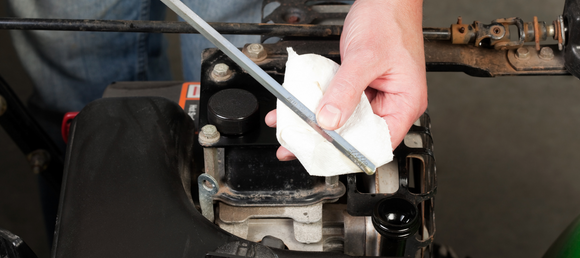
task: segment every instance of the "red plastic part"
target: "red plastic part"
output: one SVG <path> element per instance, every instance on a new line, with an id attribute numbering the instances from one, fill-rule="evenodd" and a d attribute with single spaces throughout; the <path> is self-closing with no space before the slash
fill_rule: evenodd
<path id="1" fill-rule="evenodd" d="M 76 117 L 79 112 L 67 112 L 64 116 L 61 127 L 61 134 L 63 139 L 65 143 L 68 143 L 68 139 L 70 127 L 70 123 L 71 124 L 73 119 Z"/>

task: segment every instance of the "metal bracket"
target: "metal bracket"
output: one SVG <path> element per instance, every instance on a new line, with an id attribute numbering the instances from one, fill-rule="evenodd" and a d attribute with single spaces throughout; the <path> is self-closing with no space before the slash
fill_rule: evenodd
<path id="1" fill-rule="evenodd" d="M 202 173 L 198 178 L 199 200 L 202 212 L 202 215 L 212 222 L 213 222 L 215 218 L 213 206 L 213 196 L 219 191 L 219 186 L 216 180 L 210 175 L 206 173 Z"/>
<path id="2" fill-rule="evenodd" d="M 559 51 L 555 51 L 557 47 L 554 45 L 541 47 L 545 50 L 551 50 L 552 55 L 545 57 L 542 56 L 539 51 L 536 51 L 535 47 L 530 45 L 531 46 L 523 46 L 519 49 L 515 50 L 510 50 L 506 53 L 510 64 L 518 71 L 539 71 L 552 70 L 556 71 L 559 70 L 565 72 L 564 65 L 565 62 L 563 53 Z"/>

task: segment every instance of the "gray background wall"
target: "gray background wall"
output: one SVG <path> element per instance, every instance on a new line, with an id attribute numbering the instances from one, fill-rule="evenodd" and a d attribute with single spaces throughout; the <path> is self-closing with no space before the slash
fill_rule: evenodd
<path id="1" fill-rule="evenodd" d="M 436 241 L 452 246 L 460 256 L 483 257 L 540 257 L 559 234 L 580 212 L 580 175 L 576 161 L 580 160 L 579 138 L 576 131 L 580 126 L 580 81 L 570 76 L 548 77 L 474 78 L 460 73 L 428 73 L 430 110 L 434 135 L 439 184 L 436 205 L 437 226 Z M 3 130 L 0 130 L 0 226 L 22 236 L 40 257 L 48 257 L 48 248 L 43 230 L 36 180 L 25 159 Z M 464 22 L 480 21 L 487 22 L 497 18 L 518 16 L 530 22 L 535 14 L 542 21 L 551 22 L 562 12 L 564 1 L 544 0 L 476 1 L 424 0 L 424 25 L 432 27 L 447 27 L 456 21 L 457 16 L 462 16 Z M 8 33 L 0 30 L 0 73 L 24 101 L 31 93 L 31 82 L 22 69 L 12 47 Z M 179 77 L 179 52 L 172 51 L 174 74 Z M 0 15 L 4 16 L 4 5 L 0 0 Z M 171 37 L 172 47 L 178 44 L 176 37 Z"/>

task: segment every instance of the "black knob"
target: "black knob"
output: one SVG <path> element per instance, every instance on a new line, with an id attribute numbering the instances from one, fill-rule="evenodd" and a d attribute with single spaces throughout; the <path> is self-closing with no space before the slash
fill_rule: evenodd
<path id="1" fill-rule="evenodd" d="M 230 135 L 240 135 L 246 133 L 258 124 L 258 110 L 259 106 L 257 98 L 251 93 L 245 90 L 239 89 L 226 89 L 216 93 L 209 99 L 208 106 L 208 117 L 209 123 L 215 125 L 221 134 Z"/>

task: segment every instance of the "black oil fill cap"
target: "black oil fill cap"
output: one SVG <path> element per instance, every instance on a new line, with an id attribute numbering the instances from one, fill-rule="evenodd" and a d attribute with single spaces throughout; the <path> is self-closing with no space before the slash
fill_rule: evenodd
<path id="1" fill-rule="evenodd" d="M 209 123 L 215 125 L 220 133 L 226 135 L 241 135 L 252 129 L 259 124 L 258 117 L 259 104 L 257 99 L 251 92 L 241 89 L 226 89 L 218 92 L 211 96 L 208 102 L 208 117 Z"/>

